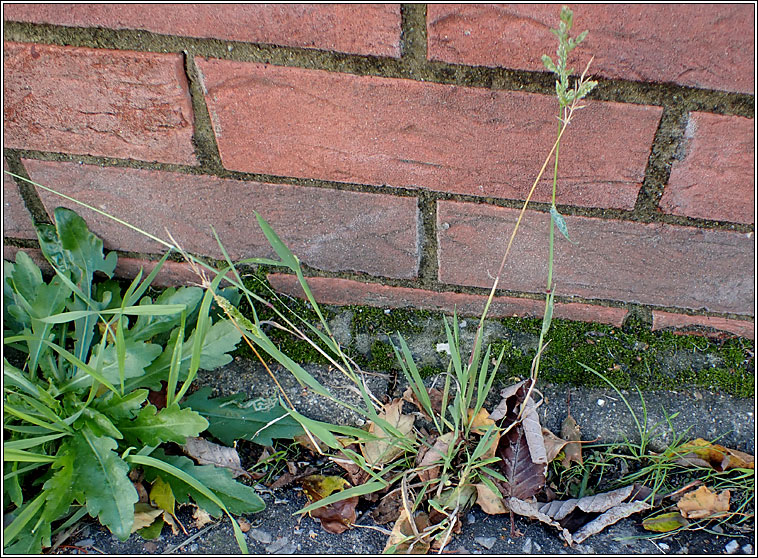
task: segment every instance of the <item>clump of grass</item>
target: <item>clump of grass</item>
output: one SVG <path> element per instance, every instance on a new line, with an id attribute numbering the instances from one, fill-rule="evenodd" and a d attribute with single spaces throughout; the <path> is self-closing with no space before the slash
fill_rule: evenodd
<path id="1" fill-rule="evenodd" d="M 637 440 L 631 440 L 626 436 L 621 442 L 591 444 L 585 446 L 586 459 L 563 468 L 556 459 L 552 467 L 552 485 L 563 498 L 579 498 L 604 492 L 637 483 L 651 489 L 651 502 L 658 497 L 680 494 L 700 485 L 709 487 L 715 493 L 729 492 L 734 497 L 729 511 L 715 518 L 709 517 L 687 522 L 676 529 L 658 533 L 647 533 L 646 538 L 670 537 L 675 532 L 687 530 L 712 530 L 716 524 L 738 527 L 755 521 L 755 477 L 753 469 L 737 467 L 720 471 L 710 465 L 700 464 L 684 458 L 692 452 L 692 441 L 687 431 L 678 432 L 675 427 L 676 413 L 669 415 L 665 411 L 663 421 L 649 425 L 644 395 L 637 389 L 643 413 L 639 417 L 621 390 L 604 375 L 586 366 L 587 370 L 612 388 L 627 408 L 637 429 Z M 661 452 L 651 451 L 651 443 L 664 433 L 660 427 L 667 427 L 671 440 Z"/>

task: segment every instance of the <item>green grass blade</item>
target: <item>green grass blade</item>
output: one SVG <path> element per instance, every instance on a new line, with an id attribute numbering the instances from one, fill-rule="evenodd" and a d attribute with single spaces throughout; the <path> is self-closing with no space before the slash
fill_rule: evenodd
<path id="1" fill-rule="evenodd" d="M 69 362 L 83 371 L 115 393 L 119 391 L 106 379 L 99 372 L 88 365 L 71 353 L 56 344 L 44 339 L 40 340 L 49 346 L 55 351 L 65 358 Z M 19 335 L 13 337 L 7 338 L 5 342 L 14 342 L 18 340 L 39 339 L 29 335 Z"/>
<path id="2" fill-rule="evenodd" d="M 170 254 L 170 250 L 166 252 L 143 282 L 135 289 L 133 293 L 126 292 L 128 293 L 123 297 L 127 305 L 136 305 L 146 290 L 152 283 Z M 143 269 L 141 267 L 137 277 L 141 277 Z"/>
<path id="3" fill-rule="evenodd" d="M 58 459 L 54 456 L 43 454 L 34 453 L 23 450 L 4 447 L 3 454 L 3 461 L 39 463 L 51 463 Z"/>
<path id="4" fill-rule="evenodd" d="M 166 394 L 167 398 L 166 407 L 170 407 L 176 400 L 176 389 L 181 368 L 185 332 L 186 316 L 186 311 L 181 313 L 181 319 L 172 354 L 171 362 L 168 375 L 166 390 Z M 197 344 L 198 335 L 195 340 Z"/>
<path id="5" fill-rule="evenodd" d="M 319 508 L 356 496 L 360 496 L 376 492 L 385 488 L 385 484 L 377 481 L 374 481 L 346 489 L 342 491 L 336 492 L 324 498 L 306 506 L 297 512 L 299 514 L 304 514 Z"/>
<path id="6" fill-rule="evenodd" d="M 21 511 L 11 524 L 6 527 L 3 531 L 5 542 L 9 541 L 17 537 L 37 514 L 44 504 L 48 495 L 43 491 Z"/>
<path id="7" fill-rule="evenodd" d="M 3 447 L 6 451 L 9 449 L 25 450 L 62 437 L 68 434 L 64 432 L 49 435 L 4 442 Z"/>

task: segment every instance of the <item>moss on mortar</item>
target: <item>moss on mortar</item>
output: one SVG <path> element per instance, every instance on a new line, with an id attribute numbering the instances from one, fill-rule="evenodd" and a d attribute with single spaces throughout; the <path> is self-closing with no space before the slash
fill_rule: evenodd
<path id="1" fill-rule="evenodd" d="M 544 382 L 605 387 L 604 381 L 581 365 L 585 365 L 600 373 L 622 390 L 637 387 L 644 390 L 664 389 L 675 390 L 691 387 L 711 389 L 735 396 L 748 397 L 755 393 L 753 350 L 754 342 L 744 338 L 731 338 L 721 341 L 695 335 L 679 335 L 664 331 L 652 332 L 643 320 L 629 318 L 621 328 L 605 324 L 554 319 L 548 334 L 549 343 L 542 356 L 540 378 Z M 339 312 L 350 311 L 353 315 L 351 327 L 352 339 L 361 334 L 368 334 L 372 339 L 368 355 L 355 350 L 354 341 L 345 349 L 358 365 L 368 370 L 391 372 L 399 369 L 386 334 L 400 333 L 407 338 L 428 332 L 428 323 L 439 323 L 439 336 L 427 341 L 431 344 L 444 341 L 441 313 L 408 309 L 386 309 L 365 306 L 321 307 L 328 321 Z M 493 356 L 504 350 L 500 380 L 504 382 L 513 377 L 527 377 L 536 351 L 535 340 L 541 330 L 541 318 L 505 318 L 498 320 L 507 334 L 492 343 Z M 271 327 L 268 333 L 284 353 L 299 362 L 325 363 L 324 358 L 306 343 Z M 318 323 L 317 316 L 308 303 L 300 299 L 286 297 L 273 304 L 291 318 L 291 310 L 312 323 Z M 246 286 L 266 300 L 272 300 L 264 270 L 258 270 L 245 278 Z M 260 320 L 277 319 L 274 312 L 257 303 L 256 308 Z M 425 366 L 420 369 L 423 375 L 439 373 L 439 369 Z M 241 356 L 254 357 L 246 346 L 237 351 Z M 243 302 L 241 310 L 249 314 L 249 307 Z"/>
<path id="2" fill-rule="evenodd" d="M 755 387 L 753 357 L 754 342 L 743 338 L 732 338 L 722 342 L 695 335 L 679 335 L 668 332 L 652 332 L 642 323 L 631 320 L 622 328 L 601 324 L 554 319 L 548 334 L 549 344 L 542 354 L 540 378 L 546 382 L 591 386 L 606 386 L 605 382 L 583 366 L 596 370 L 621 389 L 637 387 L 644 390 L 664 389 L 675 390 L 690 386 L 697 386 L 743 397 L 753 396 Z M 504 372 L 524 378 L 529 372 L 535 350 L 522 351 L 505 341 L 496 343 L 494 348 L 504 348 Z M 538 331 L 541 321 L 537 319 L 514 319 L 502 320 L 508 328 L 525 329 L 532 332 Z"/>

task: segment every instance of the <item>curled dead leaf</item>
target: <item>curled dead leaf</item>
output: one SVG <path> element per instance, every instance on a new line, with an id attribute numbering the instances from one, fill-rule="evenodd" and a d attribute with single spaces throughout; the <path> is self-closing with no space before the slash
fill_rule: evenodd
<path id="1" fill-rule="evenodd" d="M 426 391 L 429 398 L 432 411 L 434 413 L 438 416 L 441 414 L 442 400 L 443 393 L 438 388 L 431 388 Z M 403 394 L 402 399 L 416 406 L 422 414 L 427 420 L 433 420 L 426 411 L 411 387 L 409 386 Z"/>
<path id="2" fill-rule="evenodd" d="M 440 436 L 436 440 L 433 446 L 425 452 L 419 464 L 419 478 L 423 481 L 427 481 L 438 478 L 440 473 L 440 466 L 433 463 L 439 462 L 448 451 L 455 433 L 451 431 Z"/>
<path id="3" fill-rule="evenodd" d="M 684 495 L 677 503 L 677 505 L 683 517 L 689 519 L 718 518 L 725 515 L 729 512 L 731 494 L 729 490 L 725 490 L 718 494 L 714 493 L 707 486 L 702 486 L 697 489 Z"/>
<path id="4" fill-rule="evenodd" d="M 548 503 L 528 502 L 515 498 L 508 498 L 506 502 L 507 508 L 517 514 L 539 520 L 558 529 L 568 544 L 580 543 L 609 526 L 628 516 L 651 508 L 653 506 L 645 500 L 650 494 L 650 490 L 645 487 L 637 485 L 631 485 L 620 489 L 583 498 L 563 501 L 556 500 Z"/>
<path id="5" fill-rule="evenodd" d="M 310 511 L 309 516 L 320 520 L 323 528 L 328 532 L 339 534 L 348 529 L 356 521 L 356 514 L 355 509 L 358 503 L 358 496 L 353 496 Z M 303 490 L 310 502 L 316 502 L 325 498 L 336 492 L 340 492 L 351 486 L 345 479 L 335 476 L 311 475 L 302 479 Z"/>
<path id="6" fill-rule="evenodd" d="M 736 468 L 754 469 L 754 457 L 746 453 L 709 442 L 701 438 L 698 438 L 682 446 L 680 449 L 683 453 L 677 462 L 687 465 L 702 466 L 710 466 L 715 470 L 720 472 Z"/>
<path id="7" fill-rule="evenodd" d="M 396 489 L 384 495 L 378 504 L 371 513 L 372 518 L 376 524 L 381 525 L 396 521 L 400 515 L 402 507 L 402 497 L 400 489 Z"/>
<path id="8" fill-rule="evenodd" d="M 429 525 L 429 519 L 427 514 L 423 512 L 416 513 L 413 518 L 414 524 L 412 525 L 407 512 L 403 509 L 395 524 L 384 549 L 383 553 L 410 554 L 426 554 L 430 548 L 429 534 L 422 534 Z"/>
<path id="9" fill-rule="evenodd" d="M 568 441 L 560 438 L 546 428 L 542 428 L 542 432 L 546 450 L 547 459 L 550 464 L 560 453 Z"/>
<path id="10" fill-rule="evenodd" d="M 583 461 L 581 446 L 581 433 L 578 425 L 570 412 L 563 422 L 561 428 L 561 437 L 567 441 L 564 451 L 564 457 L 561 462 L 563 468 L 568 468 L 572 462 L 582 465 Z"/>
<path id="11" fill-rule="evenodd" d="M 195 521 L 195 526 L 199 529 L 210 523 L 214 522 L 212 518 L 208 512 L 198 507 L 195 510 L 192 517 Z"/>
<path id="12" fill-rule="evenodd" d="M 375 434 L 378 439 L 368 441 L 360 447 L 368 464 L 375 467 L 384 465 L 402 454 L 403 450 L 397 438 L 390 433 L 385 432 L 381 427 L 371 422 L 369 432 Z M 414 416 L 402 414 L 403 399 L 396 399 L 385 406 L 379 417 L 385 420 L 403 435 L 411 438 L 414 422 Z"/>
<path id="13" fill-rule="evenodd" d="M 200 437 L 188 437 L 185 443 L 182 447 L 185 453 L 196 460 L 201 465 L 205 465 L 209 464 L 228 469 L 230 470 L 235 478 L 239 476 L 247 476 L 248 472 L 241 466 L 241 461 L 236 449 L 216 444 Z"/>
<path id="14" fill-rule="evenodd" d="M 476 502 L 485 513 L 492 515 L 507 513 L 508 510 L 504 503 L 503 497 L 499 493 L 495 493 L 486 483 L 478 483 L 475 485 L 477 492 L 477 497 Z"/>
<path id="15" fill-rule="evenodd" d="M 503 432 L 498 442 L 495 455 L 500 457 L 499 465 L 508 483 L 509 496 L 527 501 L 537 494 L 544 486 L 548 460 L 545 443 L 535 405 L 529 393 L 532 380 L 527 380 L 503 390 L 501 394 L 504 398 L 489 417 L 494 420 L 498 420 Z"/>
<path id="16" fill-rule="evenodd" d="M 156 519 L 163 514 L 163 510 L 153 507 L 149 504 L 137 502 L 134 506 L 134 522 L 131 531 L 133 533 L 143 528 L 148 527 L 153 524 Z"/>

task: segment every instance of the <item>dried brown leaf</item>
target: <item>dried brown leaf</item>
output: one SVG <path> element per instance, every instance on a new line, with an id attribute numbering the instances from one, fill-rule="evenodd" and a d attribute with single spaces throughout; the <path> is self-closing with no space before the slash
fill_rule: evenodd
<path id="1" fill-rule="evenodd" d="M 442 400 L 443 392 L 436 388 L 431 388 L 427 390 L 430 401 L 431 409 L 437 416 L 441 415 Z M 434 420 L 428 414 L 418 399 L 412 388 L 409 386 L 403 394 L 402 399 L 416 406 L 422 414 L 427 420 Z"/>
<path id="2" fill-rule="evenodd" d="M 365 471 L 343 452 L 341 451 L 328 459 L 338 465 L 347 472 L 349 481 L 354 487 L 365 483 L 370 476 L 368 472 Z M 358 451 L 357 443 L 348 447 L 354 451 Z"/>
<path id="3" fill-rule="evenodd" d="M 679 501 L 677 505 L 683 517 L 689 519 L 715 518 L 723 516 L 728 513 L 730 505 L 730 490 L 725 490 L 718 494 L 714 493 L 707 486 L 702 486 L 697 489 L 684 495 Z"/>
<path id="4" fill-rule="evenodd" d="M 358 503 L 358 497 L 354 496 L 313 510 L 309 512 L 310 516 L 321 520 L 322 527 L 327 531 L 336 534 L 340 534 L 350 527 L 355 521 L 356 517 L 355 509 Z M 302 480 L 303 489 L 310 502 L 316 502 L 333 494 L 351 486 L 345 479 L 335 476 L 311 475 Z"/>
<path id="5" fill-rule="evenodd" d="M 336 534 L 342 533 L 355 523 L 356 517 L 356 513 L 355 509 L 359 500 L 358 495 L 345 499 L 311 511 L 309 515 L 314 518 L 319 519 L 323 528 L 328 532 Z"/>
<path id="6" fill-rule="evenodd" d="M 558 529 L 568 544 L 580 543 L 590 536 L 599 532 L 620 520 L 631 515 L 651 508 L 651 504 L 643 499 L 651 493 L 643 487 L 632 485 L 616 490 L 583 498 L 563 501 L 553 501 L 548 503 L 528 502 L 514 498 L 507 498 L 506 506 L 515 513 L 536 519 Z"/>
<path id="7" fill-rule="evenodd" d="M 383 553 L 391 552 L 398 554 L 426 554 L 430 548 L 429 534 L 418 537 L 414 536 L 414 528 L 411 524 L 407 512 L 403 509 L 395 524 L 384 549 Z M 426 513 L 420 512 L 413 517 L 416 532 L 421 533 L 429 526 L 429 519 Z"/>
<path id="8" fill-rule="evenodd" d="M 195 525 L 197 529 L 200 529 L 209 523 L 213 522 L 212 518 L 208 512 L 198 507 L 195 510 L 192 517 L 195 521 Z"/>
<path id="9" fill-rule="evenodd" d="M 420 479 L 425 482 L 439 477 L 441 466 L 432 464 L 440 461 L 443 456 L 447 453 L 454 437 L 455 433 L 451 431 L 440 436 L 436 440 L 433 446 L 425 452 L 419 464 L 420 469 L 418 474 Z"/>
<path id="10" fill-rule="evenodd" d="M 564 449 L 564 457 L 561 462 L 563 468 L 568 468 L 572 462 L 582 465 L 583 461 L 581 446 L 581 433 L 578 425 L 570 412 L 563 422 L 561 428 L 561 437 L 568 442 Z"/>
<path id="11" fill-rule="evenodd" d="M 379 426 L 372 422 L 369 427 L 369 432 L 375 434 L 378 439 L 368 441 L 362 445 L 362 452 L 368 464 L 372 466 L 381 466 L 391 461 L 400 455 L 403 450 L 398 446 L 396 438 L 385 431 Z M 383 410 L 379 417 L 385 420 L 402 434 L 411 437 L 415 417 L 402 414 L 403 399 L 396 399 L 385 405 Z"/>
<path id="12" fill-rule="evenodd" d="M 548 462 L 552 462 L 559 454 L 568 441 L 558 437 L 549 430 L 545 428 L 542 428 L 542 432 L 545 445 Z"/>
<path id="13" fill-rule="evenodd" d="M 241 461 L 236 449 L 219 445 L 199 437 L 188 437 L 185 443 L 182 447 L 185 453 L 196 460 L 201 465 L 205 465 L 209 464 L 228 469 L 230 470 L 235 478 L 239 476 L 247 476 L 248 472 L 241 466 Z"/>
<path id="14" fill-rule="evenodd" d="M 142 482 L 132 482 L 138 494 L 139 502 L 142 503 L 149 504 L 149 496 L 147 490 Z"/>
<path id="15" fill-rule="evenodd" d="M 731 469 L 737 468 L 754 469 L 754 457 L 746 453 L 709 442 L 701 438 L 698 438 L 681 447 L 681 451 L 687 452 L 679 458 L 679 462 L 686 464 L 690 464 L 696 466 L 710 466 L 715 470 L 720 472 Z"/>
<path id="16" fill-rule="evenodd" d="M 526 401 L 532 380 L 527 380 L 502 390 L 503 399 L 489 418 L 500 421 L 499 425 L 504 431 L 497 445 L 495 455 L 501 458 L 500 466 L 508 482 L 508 496 L 528 500 L 537 494 L 545 484 L 545 477 L 548 459 L 543 436 L 535 406 L 530 395 Z M 518 419 L 523 404 L 524 410 L 523 417 Z"/>
<path id="17" fill-rule="evenodd" d="M 140 529 L 150 526 L 157 518 L 163 514 L 163 509 L 155 508 L 149 504 L 137 502 L 134 506 L 134 522 L 131 531 L 133 533 Z"/>
<path id="18" fill-rule="evenodd" d="M 499 494 L 494 493 L 489 486 L 483 483 L 477 483 L 475 486 L 477 490 L 477 498 L 476 502 L 485 513 L 492 515 L 507 513 L 508 510 L 504 503 L 503 497 Z"/>
<path id="19" fill-rule="evenodd" d="M 377 524 L 382 525 L 396 521 L 400 515 L 402 507 L 402 496 L 400 490 L 393 490 L 382 497 L 379 503 L 371 513 L 371 517 Z"/>

